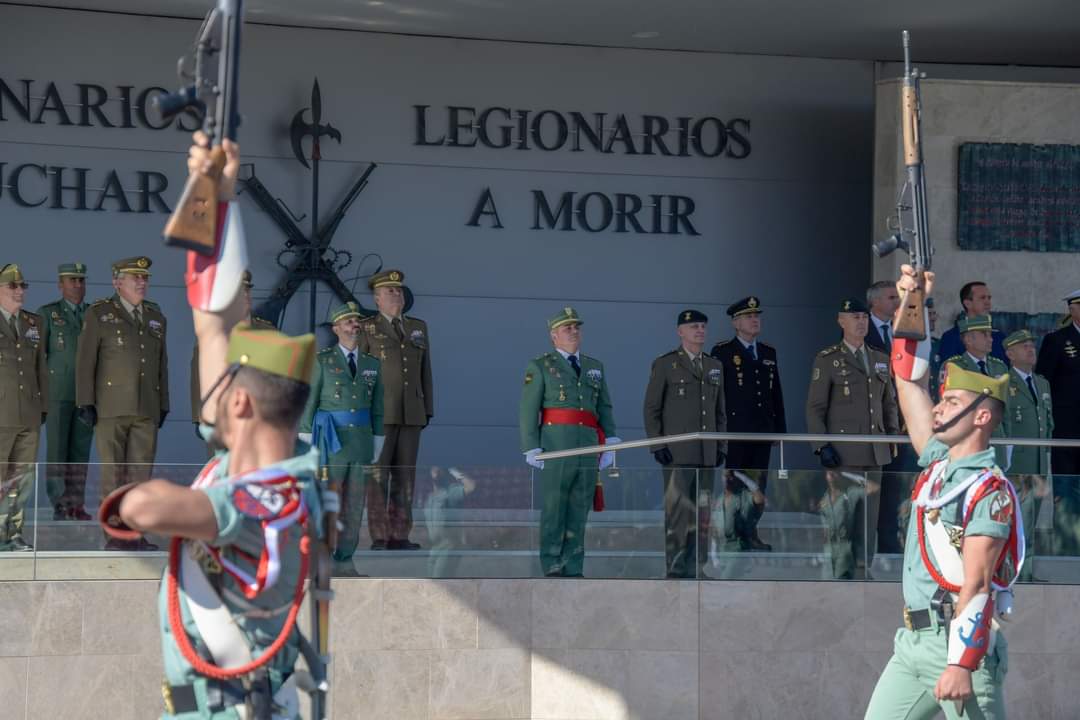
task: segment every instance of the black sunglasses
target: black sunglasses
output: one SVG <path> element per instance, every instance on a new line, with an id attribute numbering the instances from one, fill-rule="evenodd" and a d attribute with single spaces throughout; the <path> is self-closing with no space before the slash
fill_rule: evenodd
<path id="1" fill-rule="evenodd" d="M 18 289 L 27 290 L 30 285 L 26 282 L 17 283 L 15 282 L 11 282 L 7 284 L 8 289 L 14 290 Z"/>

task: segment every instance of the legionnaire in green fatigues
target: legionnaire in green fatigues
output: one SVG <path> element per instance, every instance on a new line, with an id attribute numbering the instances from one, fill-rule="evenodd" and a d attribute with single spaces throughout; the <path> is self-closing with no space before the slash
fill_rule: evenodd
<path id="1" fill-rule="evenodd" d="M 22 309 L 28 284 L 17 264 L 7 264 L 0 267 L 0 396 L 3 400 L 0 404 L 0 551 L 31 551 L 32 546 L 23 535 L 24 507 L 33 490 L 33 464 L 36 459 L 41 424 L 46 420 L 49 384 L 41 332 L 41 317 Z"/>
<path id="2" fill-rule="evenodd" d="M 166 334 L 166 320 L 157 305 L 145 299 L 152 261 L 140 255 L 113 263 L 113 282 L 117 293 L 110 298 L 93 303 L 87 311 L 77 353 L 76 374 L 76 400 L 82 420 L 95 428 L 95 442 L 101 463 L 101 489 L 103 498 L 124 483 L 148 479 L 156 451 L 157 434 L 169 410 Z M 109 537 L 107 549 L 149 549 L 150 544 L 143 540 L 130 545 Z"/>
<path id="3" fill-rule="evenodd" d="M 756 549 L 753 534 L 764 511 L 766 501 L 764 492 L 748 472 L 726 469 L 723 473 L 723 489 L 717 492 L 712 504 L 708 529 L 709 543 L 709 564 L 712 570 L 704 569 L 702 575 L 709 578 L 738 579 L 751 567 L 746 557 L 732 557 L 732 553 L 741 553 Z M 722 558 L 721 553 L 728 555 Z"/>
<path id="4" fill-rule="evenodd" d="M 40 308 L 38 313 L 42 318 L 42 343 L 45 349 L 50 383 L 46 454 L 48 465 L 46 472 L 46 487 L 49 499 L 54 508 L 54 520 L 92 520 L 85 510 L 85 483 L 93 430 L 79 419 L 76 410 L 75 375 L 78 342 L 88 304 L 84 302 L 86 269 L 85 263 L 62 263 L 58 269 L 58 284 L 62 298 Z"/>
<path id="5" fill-rule="evenodd" d="M 863 476 L 850 473 L 842 473 L 836 470 L 825 470 L 825 476 L 827 488 L 825 493 L 818 503 L 818 511 L 822 516 L 825 527 L 825 545 L 829 558 L 830 577 L 838 579 L 853 579 L 856 563 L 854 547 L 858 529 L 860 525 L 858 515 L 866 499 L 866 482 Z"/>
<path id="6" fill-rule="evenodd" d="M 531 360 L 526 367 L 519 411 L 521 446 L 528 464 L 541 470 L 542 500 L 540 527 L 540 570 L 547 576 L 579 576 L 583 575 L 585 530 L 588 512 L 596 497 L 598 467 L 595 455 L 544 461 L 535 458 L 541 451 L 554 451 L 617 442 L 611 402 L 602 362 L 579 353 L 582 319 L 572 307 L 566 307 L 547 322 L 554 349 Z M 607 452 L 600 457 L 599 469 L 604 470 L 612 461 Z"/>
<path id="7" fill-rule="evenodd" d="M 838 322 L 844 332 L 842 341 L 819 352 L 814 361 L 806 405 L 807 428 L 810 433 L 883 435 L 899 432 L 898 410 L 887 356 L 865 345 L 864 340 L 870 320 L 866 307 L 858 298 L 850 298 L 840 303 Z M 893 454 L 890 444 L 826 443 L 815 448 L 825 469 L 841 469 L 867 477 L 865 508 L 855 511 L 860 524 L 855 533 L 857 560 L 862 561 L 864 553 L 866 568 L 870 567 L 874 558 L 879 510 L 880 468 L 892 460 Z M 866 537 L 866 548 L 861 547 Z M 861 527 L 865 517 L 865 528 Z"/>
<path id="8" fill-rule="evenodd" d="M 1045 439 L 1052 437 L 1053 427 L 1051 391 L 1048 380 L 1034 372 L 1036 357 L 1035 338 L 1028 330 L 1018 330 L 1004 339 L 1005 352 L 1011 362 L 1006 410 L 1002 423 L 1005 437 Z M 1012 446 L 1008 470 L 1020 494 L 1025 540 L 1030 555 L 1035 555 L 1034 532 L 1044 498 L 1049 495 L 1050 449 L 1046 447 Z M 1029 562 L 1022 569 L 1020 579 L 1030 581 L 1033 563 Z"/>
<path id="9" fill-rule="evenodd" d="M 367 473 L 383 442 L 383 392 L 378 359 L 359 351 L 357 343 L 361 328 L 361 312 L 357 303 L 349 302 L 333 310 L 331 318 L 338 344 L 318 352 L 308 402 L 300 424 L 301 437 L 308 440 L 320 450 L 320 463 L 329 467 L 329 479 L 341 489 L 343 527 L 333 552 L 334 561 L 343 562 L 351 559 L 357 547 L 365 503 Z"/>
<path id="10" fill-rule="evenodd" d="M 696 432 L 725 432 L 727 419 L 724 400 L 724 373 L 722 363 L 704 352 L 708 318 L 704 313 L 691 309 L 679 313 L 676 322 L 680 345 L 677 349 L 660 356 L 652 364 L 644 401 L 644 424 L 647 435 L 653 437 Z M 697 578 L 707 560 L 708 522 L 716 467 L 723 465 L 727 443 L 705 441 L 651 447 L 655 460 L 664 467 L 664 488 L 666 572 L 668 578 Z"/>
<path id="11" fill-rule="evenodd" d="M 966 370 L 996 378 L 1009 372 L 1008 365 L 990 353 L 993 347 L 993 330 L 991 317 L 987 315 L 965 316 L 958 318 L 956 326 L 965 349 L 964 353 L 946 358 L 944 362 L 955 364 Z M 1007 450 L 1000 445 L 995 448 L 998 465 L 1005 468 L 1008 464 Z M 1004 424 L 1000 424 L 993 437 L 1005 437 Z M 939 376 L 939 387 L 942 380 Z"/>
<path id="12" fill-rule="evenodd" d="M 372 550 L 417 550 L 420 546 L 409 539 L 413 524 L 412 508 L 420 434 L 431 420 L 434 413 L 430 341 L 427 325 L 420 319 L 403 315 L 404 303 L 404 274 L 398 270 L 388 270 L 372 276 L 368 281 L 379 313 L 363 322 L 358 348 L 380 361 L 380 379 L 383 385 L 384 405 L 385 443 L 377 461 L 378 467 L 369 486 L 368 521 L 373 540 Z"/>
<path id="13" fill-rule="evenodd" d="M 197 340 L 194 344 L 190 370 L 191 417 L 197 433 L 200 422 L 199 413 L 201 407 L 199 361 L 199 348 Z M 253 287 L 252 273 L 246 269 L 243 274 L 242 289 L 242 298 L 244 305 L 244 315 L 248 324 L 257 329 L 276 329 L 275 324 L 252 315 L 252 308 L 251 291 Z"/>

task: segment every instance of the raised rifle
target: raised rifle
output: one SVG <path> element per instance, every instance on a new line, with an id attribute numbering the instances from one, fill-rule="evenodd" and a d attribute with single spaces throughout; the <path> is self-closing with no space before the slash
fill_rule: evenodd
<path id="1" fill-rule="evenodd" d="M 225 162 L 225 154 L 221 146 L 222 139 L 235 141 L 241 120 L 238 111 L 238 86 L 240 45 L 243 16 L 242 0 L 218 0 L 217 5 L 207 16 L 200 28 L 193 49 L 178 61 L 178 71 L 183 87 L 175 93 L 156 96 L 152 102 L 166 121 L 181 112 L 193 112 L 200 120 L 211 145 L 210 172 L 190 174 L 177 205 L 165 226 L 164 235 L 166 244 L 194 251 L 207 256 L 215 255 L 218 217 L 217 189 Z M 212 73 L 216 66 L 216 78 Z"/>
<path id="2" fill-rule="evenodd" d="M 921 102 L 919 83 L 922 73 L 911 65 L 909 33 L 904 29 L 902 36 L 904 59 L 904 79 L 901 91 L 901 110 L 903 145 L 907 179 L 899 194 L 895 213 L 887 222 L 891 235 L 873 244 L 873 250 L 878 257 L 885 257 L 898 248 L 907 252 L 918 279 L 918 289 L 904 292 L 901 298 L 901 307 L 894 329 L 894 338 L 921 341 L 926 339 L 928 330 L 925 320 L 925 272 L 930 269 L 933 249 L 929 238 L 927 197 L 920 128 Z"/>

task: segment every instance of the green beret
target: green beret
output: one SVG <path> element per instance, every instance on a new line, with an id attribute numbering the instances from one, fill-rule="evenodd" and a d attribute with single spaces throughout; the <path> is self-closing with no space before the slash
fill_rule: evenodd
<path id="1" fill-rule="evenodd" d="M 677 326 L 692 323 L 707 323 L 708 319 L 706 315 L 698 310 L 688 309 L 679 313 L 677 317 Z"/>
<path id="2" fill-rule="evenodd" d="M 729 306 L 726 311 L 728 315 L 733 318 L 747 314 L 760 313 L 762 310 L 759 299 L 754 296 L 749 296 Z"/>
<path id="3" fill-rule="evenodd" d="M 18 265 L 13 263 L 0 266 L 0 283 L 4 284 L 9 283 L 21 283 L 26 281 Z"/>
<path id="4" fill-rule="evenodd" d="M 357 303 L 350 301 L 334 309 L 331 314 L 331 321 L 336 324 L 338 321 L 354 317 L 359 318 L 363 316 Z"/>
<path id="5" fill-rule="evenodd" d="M 573 324 L 581 325 L 583 322 L 575 309 L 571 307 L 567 306 L 548 321 L 549 330 L 554 330 L 564 325 Z"/>
<path id="6" fill-rule="evenodd" d="M 313 365 L 315 360 L 315 335 L 309 334 L 293 337 L 271 329 L 257 329 L 247 324 L 239 324 L 230 332 L 227 361 L 231 365 L 236 364 L 261 370 L 268 373 L 284 377 L 309 385 L 311 381 Z"/>
<path id="7" fill-rule="evenodd" d="M 840 304 L 838 312 L 853 313 L 868 313 L 868 309 L 863 300 L 856 297 L 845 298 Z"/>
<path id="8" fill-rule="evenodd" d="M 404 274 L 399 270 L 387 270 L 371 276 L 368 283 L 370 289 L 374 290 L 381 287 L 403 287 Z"/>
<path id="9" fill-rule="evenodd" d="M 116 261 L 112 265 L 112 270 L 113 274 L 127 273 L 132 274 L 150 276 L 149 268 L 152 266 L 152 260 L 145 256 L 137 256 Z"/>
<path id="10" fill-rule="evenodd" d="M 66 263 L 58 265 L 58 277 L 65 277 L 86 278 L 86 266 L 82 263 L 76 262 L 74 263 Z"/>
<path id="11" fill-rule="evenodd" d="M 941 387 L 941 393 L 951 390 L 965 390 L 992 397 L 1004 403 L 1006 402 L 1006 389 L 1009 379 L 1009 374 L 1003 374 L 997 377 L 990 377 L 981 373 L 966 370 L 954 363 L 948 362 L 945 366 L 945 377 Z"/>
<path id="12" fill-rule="evenodd" d="M 1006 348 L 1029 341 L 1034 342 L 1036 337 L 1026 329 L 1022 329 L 1012 333 L 1005 338 L 1002 345 Z"/>
<path id="13" fill-rule="evenodd" d="M 958 331 L 962 334 L 971 331 L 993 331 L 991 317 L 988 315 L 981 315 L 971 316 L 963 315 L 957 322 Z"/>

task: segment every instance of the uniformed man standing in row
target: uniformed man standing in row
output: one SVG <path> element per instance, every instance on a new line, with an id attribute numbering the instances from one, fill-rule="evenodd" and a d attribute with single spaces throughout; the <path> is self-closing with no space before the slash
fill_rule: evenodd
<path id="1" fill-rule="evenodd" d="M 40 308 L 38 313 L 42 318 L 42 344 L 46 354 L 49 376 L 49 399 L 46 454 L 47 461 L 46 486 L 49 499 L 54 509 L 54 520 L 92 520 L 85 510 L 85 482 L 93 432 L 91 428 L 77 419 L 75 384 L 77 347 L 87 306 L 84 301 L 86 290 L 86 266 L 81 262 L 61 264 L 58 269 L 58 284 L 62 298 Z"/>
<path id="2" fill-rule="evenodd" d="M 995 332 L 989 315 L 963 315 L 957 320 L 956 329 L 965 352 L 945 358 L 945 364 L 953 363 L 966 370 L 997 378 L 1008 373 L 1009 369 L 1005 362 L 996 357 L 992 353 L 995 341 Z M 994 447 L 997 458 L 997 464 L 1001 467 L 1008 467 L 1007 451 L 1002 444 Z M 997 426 L 993 437 L 1005 437 L 1004 430 L 1005 426 L 1003 422 Z M 943 382 L 939 376 L 939 385 Z"/>
<path id="3" fill-rule="evenodd" d="M 102 498 L 124 484 L 148 479 L 156 451 L 157 435 L 169 409 L 166 339 L 166 320 L 157 305 L 145 299 L 149 283 L 151 259 L 141 256 L 118 261 L 112 265 L 115 294 L 110 298 L 94 302 L 87 311 L 77 353 L 76 380 L 76 400 L 82 420 L 94 428 L 98 455 L 102 463 L 101 486 Z M 127 542 L 108 537 L 105 548 L 114 550 L 157 549 L 143 539 Z"/>
<path id="4" fill-rule="evenodd" d="M 580 353 L 582 320 L 574 308 L 566 307 L 548 322 L 549 333 L 554 349 L 531 360 L 526 368 L 519 412 L 521 445 L 527 464 L 541 470 L 542 501 L 539 550 L 541 570 L 545 576 L 579 577 L 583 575 L 585 530 L 588 512 L 596 497 L 598 466 L 596 455 L 544 461 L 535 457 L 542 452 L 617 442 L 611 401 L 602 362 Z M 611 464 L 610 452 L 600 455 L 599 469 L 603 470 Z"/>
<path id="5" fill-rule="evenodd" d="M 1049 439 L 1053 430 L 1051 391 L 1048 381 L 1034 372 L 1036 357 L 1035 338 L 1028 330 L 1019 330 L 1006 337 L 1003 344 L 1011 365 L 1006 402 L 1006 411 L 1002 421 L 1005 436 L 1011 438 Z M 1045 447 L 1013 446 L 1010 450 L 1008 471 L 1020 495 L 1026 548 L 1034 555 L 1034 530 L 1043 500 L 1049 493 L 1048 480 L 1050 469 L 1050 449 Z M 1021 570 L 1021 580 L 1030 580 L 1032 576 L 1032 563 L 1028 562 Z"/>
<path id="6" fill-rule="evenodd" d="M 244 270 L 241 289 L 241 301 L 246 323 L 255 329 L 277 329 L 273 323 L 253 315 L 253 310 L 251 293 L 253 286 L 253 277 L 250 270 Z M 197 337 L 193 349 L 190 371 L 190 382 L 191 414 L 192 422 L 198 436 L 199 417 L 202 401 L 200 394 L 199 351 Z"/>
<path id="7" fill-rule="evenodd" d="M 1053 398 L 1054 439 L 1080 439 L 1080 289 L 1064 297 L 1069 313 L 1068 323 L 1064 327 L 1047 335 L 1042 342 L 1035 371 L 1048 380 Z M 1054 525 L 1055 554 L 1080 556 L 1080 448 L 1053 448 L 1051 453 L 1054 476 L 1053 490 L 1055 507 Z"/>
<path id="8" fill-rule="evenodd" d="M 408 539 L 413 526 L 412 507 L 420 435 L 430 422 L 434 413 L 429 333 L 425 321 L 403 315 L 405 301 L 403 272 L 389 269 L 372 276 L 368 281 L 379 313 L 364 322 L 359 340 L 359 350 L 379 359 L 384 398 L 383 402 L 385 439 L 374 480 L 369 486 L 368 512 L 374 550 L 417 550 L 420 546 Z"/>
<path id="9" fill-rule="evenodd" d="M 897 401 L 891 379 L 888 356 L 866 346 L 864 340 L 868 330 L 869 318 L 866 306 L 856 297 L 841 302 L 837 320 L 843 332 L 842 341 L 819 352 L 814 361 L 806 406 L 807 431 L 811 433 L 882 435 L 897 433 L 899 429 Z M 881 468 L 892 460 L 893 452 L 888 443 L 844 443 L 837 446 L 827 443 L 816 445 L 815 451 L 825 469 L 840 469 L 864 477 L 866 481 L 865 510 L 856 514 L 859 524 L 855 532 L 857 562 L 865 550 L 865 567 L 870 568 L 876 548 Z"/>
<path id="10" fill-rule="evenodd" d="M 0 266 L 0 396 L 3 400 L 0 404 L 0 551 L 26 551 L 34 549 L 23 535 L 24 508 L 33 491 L 33 464 L 36 459 L 41 424 L 45 422 L 48 402 L 48 376 L 41 334 L 41 317 L 22 309 L 28 285 L 19 267 L 13 263 Z"/>
<path id="11" fill-rule="evenodd" d="M 384 439 L 383 408 L 384 401 L 379 360 L 359 350 L 358 339 L 361 332 L 361 314 L 359 304 L 349 302 L 333 310 L 331 317 L 333 331 L 338 340 L 337 344 L 318 352 L 308 402 L 300 423 L 301 437 L 319 449 L 321 466 L 328 467 L 330 481 L 338 487 L 343 510 L 339 518 L 343 525 L 332 558 L 338 562 L 349 562 L 357 548 L 365 503 L 366 483 L 369 467 L 382 448 Z"/>
<path id="12" fill-rule="evenodd" d="M 704 353 L 708 318 L 703 312 L 691 309 L 679 313 L 676 323 L 680 346 L 653 361 L 644 401 L 644 426 L 648 438 L 696 432 L 724 432 L 726 428 L 723 367 L 719 361 Z M 726 455 L 726 442 L 704 441 L 651 447 L 655 460 L 664 467 L 664 490 L 666 573 L 668 578 L 697 578 L 706 563 L 709 537 L 707 528 L 716 467 L 723 465 Z"/>
<path id="13" fill-rule="evenodd" d="M 710 354 L 722 363 L 724 371 L 724 397 L 727 415 L 727 431 L 743 433 L 786 433 L 786 420 L 776 350 L 760 340 L 762 306 L 759 298 L 750 295 L 726 308 L 736 333 L 735 338 L 716 344 Z M 745 473 L 754 480 L 762 496 L 766 489 L 773 442 L 730 442 L 728 446 L 727 466 Z M 751 535 L 747 539 L 749 549 L 767 551 L 773 549 L 759 538 L 757 527 L 760 513 L 753 519 Z"/>

